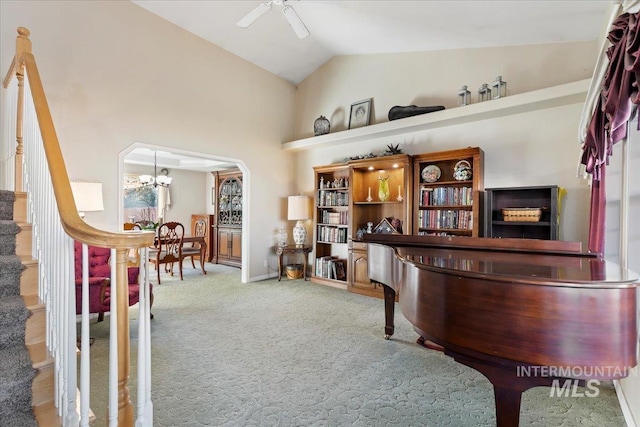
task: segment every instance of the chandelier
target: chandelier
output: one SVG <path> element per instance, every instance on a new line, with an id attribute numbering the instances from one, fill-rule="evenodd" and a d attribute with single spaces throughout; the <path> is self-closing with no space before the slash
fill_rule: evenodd
<path id="1" fill-rule="evenodd" d="M 150 175 L 140 175 L 139 180 L 142 185 L 152 185 L 155 187 L 160 186 L 164 187 L 168 187 L 172 182 L 172 178 L 168 176 L 169 171 L 165 168 L 160 169 L 160 174 L 158 174 L 157 165 L 157 152 L 154 152 L 154 176 Z"/>

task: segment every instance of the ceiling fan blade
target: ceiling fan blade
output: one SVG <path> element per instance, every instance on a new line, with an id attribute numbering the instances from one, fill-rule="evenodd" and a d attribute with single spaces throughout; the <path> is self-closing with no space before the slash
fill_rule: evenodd
<path id="1" fill-rule="evenodd" d="M 283 13 L 296 34 L 301 40 L 307 37 L 311 34 L 302 21 L 299 16 L 292 7 L 287 5 L 288 4 L 283 4 Z"/>
<path id="2" fill-rule="evenodd" d="M 247 28 L 249 26 L 262 15 L 271 10 L 272 1 L 268 1 L 260 4 L 245 16 L 239 21 L 238 21 L 236 25 L 243 28 Z"/>

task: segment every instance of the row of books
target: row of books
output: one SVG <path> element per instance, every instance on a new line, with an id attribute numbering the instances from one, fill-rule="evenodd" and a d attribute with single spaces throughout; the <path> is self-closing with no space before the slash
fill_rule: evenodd
<path id="1" fill-rule="evenodd" d="M 469 210 L 444 210 L 436 209 L 434 210 L 429 210 L 419 211 L 418 220 L 418 225 L 420 228 L 441 229 L 458 229 L 469 230 L 473 228 L 473 212 Z"/>
<path id="2" fill-rule="evenodd" d="M 349 206 L 349 192 L 319 190 L 318 206 Z"/>
<path id="3" fill-rule="evenodd" d="M 348 225 L 348 211 L 337 212 L 323 211 L 322 210 L 320 220 L 319 222 L 323 224 L 346 225 Z"/>
<path id="4" fill-rule="evenodd" d="M 317 240 L 320 242 L 343 243 L 347 243 L 347 228 L 343 228 L 330 226 L 318 225 L 317 234 Z"/>
<path id="5" fill-rule="evenodd" d="M 336 257 L 330 256 L 316 257 L 315 264 L 315 274 L 316 276 L 329 279 L 346 281 L 346 272 L 345 261 Z"/>
<path id="6" fill-rule="evenodd" d="M 473 191 L 471 187 L 422 187 L 420 195 L 420 206 L 449 206 L 464 205 L 468 206 L 473 204 Z"/>

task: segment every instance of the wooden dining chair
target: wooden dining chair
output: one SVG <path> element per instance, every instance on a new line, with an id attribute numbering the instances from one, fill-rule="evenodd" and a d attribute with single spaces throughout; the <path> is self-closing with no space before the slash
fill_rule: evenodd
<path id="1" fill-rule="evenodd" d="M 180 265 L 180 270 L 182 270 L 182 263 L 185 258 L 191 258 L 192 265 L 194 269 L 196 268 L 194 260 L 195 257 L 201 257 L 201 244 L 198 242 L 192 242 L 190 246 L 182 246 Z M 206 231 L 207 224 L 205 220 L 201 219 L 196 221 L 193 226 L 193 236 L 200 237 L 205 237 L 207 229 Z M 203 267 L 203 273 L 206 274 L 206 272 Z"/>
<path id="2" fill-rule="evenodd" d="M 127 257 L 127 266 L 140 266 L 140 250 L 137 248 L 133 248 L 128 250 Z M 138 231 L 142 230 L 139 224 L 130 222 L 125 222 L 123 225 L 123 231 Z"/>
<path id="3" fill-rule="evenodd" d="M 178 262 L 181 281 L 183 278 L 181 263 L 181 256 L 182 242 L 184 234 L 184 226 L 178 222 L 167 222 L 158 227 L 154 247 L 150 252 L 149 259 L 155 266 L 158 278 L 158 284 L 160 284 L 160 265 L 165 265 L 165 271 L 169 272 L 173 275 L 173 264 Z"/>

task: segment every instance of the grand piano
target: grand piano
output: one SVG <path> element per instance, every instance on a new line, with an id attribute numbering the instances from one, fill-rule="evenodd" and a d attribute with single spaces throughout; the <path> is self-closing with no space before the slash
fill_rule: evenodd
<path id="1" fill-rule="evenodd" d="M 383 285 L 385 301 L 385 339 L 394 334 L 394 308 L 397 301 L 402 313 L 413 325 L 420 341 L 441 349 L 455 360 L 484 374 L 494 386 L 497 426 L 518 426 L 522 392 L 532 387 L 562 385 L 565 379 L 584 381 L 618 379 L 626 376 L 637 363 L 638 353 L 637 295 L 638 275 L 607 261 L 597 254 L 582 252 L 580 243 L 522 239 L 504 239 L 367 234 L 369 276 L 372 281 Z"/>

